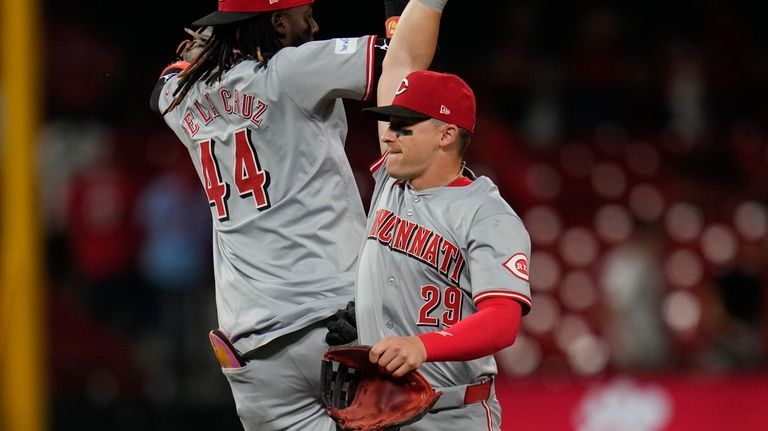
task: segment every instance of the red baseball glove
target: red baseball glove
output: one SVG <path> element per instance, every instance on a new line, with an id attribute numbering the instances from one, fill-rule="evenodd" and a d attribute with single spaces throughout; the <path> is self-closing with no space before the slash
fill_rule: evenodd
<path id="1" fill-rule="evenodd" d="M 368 358 L 370 346 L 341 346 L 330 348 L 323 356 L 322 367 L 323 401 L 329 414 L 343 430 L 354 431 L 394 431 L 405 425 L 418 421 L 432 408 L 442 393 L 436 392 L 422 374 L 415 370 L 400 378 L 396 378 L 379 370 L 377 365 L 371 363 Z"/>

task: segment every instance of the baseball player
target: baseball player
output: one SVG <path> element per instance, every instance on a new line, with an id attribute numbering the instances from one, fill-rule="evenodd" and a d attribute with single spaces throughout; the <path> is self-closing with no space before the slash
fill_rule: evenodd
<path id="1" fill-rule="evenodd" d="M 365 214 L 344 149 L 347 126 L 342 98 L 367 99 L 376 85 L 374 80 L 384 55 L 375 36 L 312 41 L 318 27 L 313 18 L 312 0 L 218 0 L 218 10 L 193 24 L 207 29 L 195 33 L 196 40 L 184 49 L 184 59 L 165 68 L 150 101 L 188 150 L 210 206 L 213 223 L 214 268 L 219 329 L 210 332 L 211 343 L 233 393 L 237 411 L 245 430 L 335 430 L 335 425 L 320 402 L 320 358 L 328 346 L 324 343 L 326 320 L 352 299 L 356 257 L 364 236 Z"/>
<path id="2" fill-rule="evenodd" d="M 417 5 L 411 2 L 404 12 L 390 46 L 379 85 L 380 105 L 363 111 L 384 122 L 381 140 L 383 155 L 371 168 L 375 182 L 363 247 L 359 258 L 356 287 L 357 321 L 360 343 L 372 345 L 369 360 L 397 377 L 418 368 L 436 388 L 444 393 L 430 414 L 404 430 L 500 430 L 501 412 L 492 384 L 497 368 L 492 354 L 514 342 L 522 315 L 531 309 L 528 273 L 530 238 L 520 218 L 501 197 L 496 186 L 487 177 L 474 177 L 461 160 L 475 127 L 475 96 L 465 82 L 455 75 L 426 71 L 409 72 L 410 66 L 402 42 L 411 30 L 407 16 Z"/>

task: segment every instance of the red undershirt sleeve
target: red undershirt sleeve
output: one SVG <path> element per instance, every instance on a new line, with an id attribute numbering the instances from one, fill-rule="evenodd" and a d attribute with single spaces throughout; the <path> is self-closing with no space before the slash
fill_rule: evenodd
<path id="1" fill-rule="evenodd" d="M 478 312 L 464 319 L 449 328 L 444 330 L 421 334 L 419 336 L 425 347 L 427 354 L 427 361 L 465 361 L 477 359 L 494 353 L 513 344 L 518 331 L 522 315 L 522 305 L 514 299 L 498 297 L 492 297 L 482 300 L 477 304 Z"/>

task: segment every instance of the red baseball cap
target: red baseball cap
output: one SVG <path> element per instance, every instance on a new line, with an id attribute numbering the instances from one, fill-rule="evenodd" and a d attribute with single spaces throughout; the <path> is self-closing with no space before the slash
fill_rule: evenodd
<path id="1" fill-rule="evenodd" d="M 431 71 L 416 71 L 410 73 L 402 80 L 391 105 L 362 109 L 367 114 L 382 121 L 389 121 L 391 117 L 422 119 L 433 118 L 456 125 L 474 134 L 476 119 L 476 102 L 474 94 L 470 87 L 460 78 L 456 75 Z"/>
<path id="2" fill-rule="evenodd" d="M 212 13 L 194 22 L 193 25 L 198 26 L 205 26 L 226 24 L 235 22 L 249 18 L 260 13 L 286 9 L 313 3 L 314 0 L 218 0 L 218 11 Z"/>

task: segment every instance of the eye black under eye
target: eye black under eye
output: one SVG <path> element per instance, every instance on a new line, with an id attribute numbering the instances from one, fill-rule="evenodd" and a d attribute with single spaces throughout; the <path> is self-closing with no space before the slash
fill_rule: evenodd
<path id="1" fill-rule="evenodd" d="M 412 136 L 414 132 L 410 129 L 403 128 L 399 128 L 397 129 L 393 129 L 394 133 L 399 137 L 404 136 Z"/>

